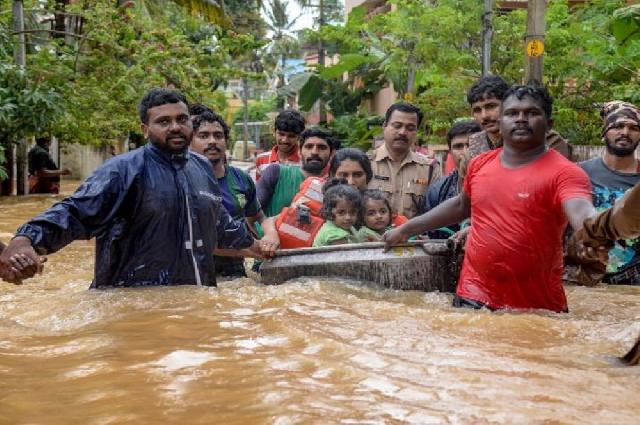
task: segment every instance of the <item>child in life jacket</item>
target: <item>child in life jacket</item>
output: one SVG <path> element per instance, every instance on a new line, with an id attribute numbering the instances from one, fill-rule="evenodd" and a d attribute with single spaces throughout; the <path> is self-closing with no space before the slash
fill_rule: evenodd
<path id="1" fill-rule="evenodd" d="M 317 233 L 313 243 L 314 247 L 340 244 L 355 243 L 362 241 L 356 229 L 361 220 L 362 212 L 362 198 L 359 191 L 352 186 L 346 184 L 346 181 L 338 179 L 332 179 L 325 184 L 324 190 L 322 214 L 326 221 Z"/>

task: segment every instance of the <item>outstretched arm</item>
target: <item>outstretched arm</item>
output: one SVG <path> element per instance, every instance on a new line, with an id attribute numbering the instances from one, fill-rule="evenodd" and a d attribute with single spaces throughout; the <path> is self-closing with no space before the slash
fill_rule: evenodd
<path id="1" fill-rule="evenodd" d="M 596 215 L 596 211 L 591 201 L 585 198 L 571 198 L 573 199 L 568 199 L 562 203 L 563 210 L 571 226 L 575 230 L 580 229 L 586 219 L 595 215 Z"/>
<path id="2" fill-rule="evenodd" d="M 583 228 L 578 232 L 577 236 L 595 246 L 596 245 L 604 242 L 638 237 L 640 234 L 640 185 L 636 185 L 614 204 L 614 206 L 585 221 Z"/>
<path id="3" fill-rule="evenodd" d="M 384 234 L 383 239 L 385 242 L 385 250 L 389 250 L 392 246 L 406 241 L 409 237 L 420 234 L 426 231 L 436 229 L 445 226 L 458 223 L 471 215 L 471 205 L 470 200 L 464 191 L 456 196 L 447 200 L 428 212 L 412 219 L 403 225 Z"/>

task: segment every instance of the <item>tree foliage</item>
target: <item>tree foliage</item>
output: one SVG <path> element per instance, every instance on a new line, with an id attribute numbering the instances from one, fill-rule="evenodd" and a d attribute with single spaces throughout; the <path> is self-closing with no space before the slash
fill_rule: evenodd
<path id="1" fill-rule="evenodd" d="M 307 35 L 313 40 L 321 38 L 329 49 L 329 54 L 339 54 L 341 59 L 338 64 L 297 78 L 304 81 L 300 92 L 301 106 L 308 108 L 317 99 L 324 98 L 334 116 L 354 113 L 364 108 L 341 108 L 346 93 L 352 100 L 365 100 L 384 86 L 392 86 L 400 98 L 412 101 L 422 107 L 435 137 L 441 142 L 443 133 L 455 119 L 470 115 L 469 106 L 466 102 L 466 91 L 481 74 L 481 29 L 482 3 L 475 0 L 389 0 L 396 7 L 390 12 L 367 17 L 363 7 L 353 9 L 346 24 L 329 26 Z M 598 143 L 602 123 L 598 115 L 598 105 L 615 98 L 640 104 L 640 93 L 637 88 L 640 65 L 640 9 L 636 6 L 626 7 L 624 0 L 596 0 L 577 6 L 569 6 L 567 0 L 548 2 L 546 18 L 544 81 L 555 98 L 555 127 L 574 143 Z M 492 73 L 501 75 L 513 83 L 521 82 L 524 74 L 524 59 L 523 38 L 526 22 L 526 10 L 493 14 L 494 36 L 492 48 Z M 321 83 L 330 88 L 320 92 Z"/>

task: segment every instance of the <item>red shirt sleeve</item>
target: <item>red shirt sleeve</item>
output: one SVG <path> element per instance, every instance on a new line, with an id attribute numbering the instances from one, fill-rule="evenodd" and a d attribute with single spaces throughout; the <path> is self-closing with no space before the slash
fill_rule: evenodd
<path id="1" fill-rule="evenodd" d="M 584 170 L 575 164 L 570 164 L 562 169 L 556 176 L 556 182 L 557 186 L 556 195 L 556 202 L 560 205 L 567 200 L 575 198 L 583 198 L 591 200 L 592 198 L 592 190 L 590 180 L 588 176 Z"/>
<path id="2" fill-rule="evenodd" d="M 490 161 L 501 152 L 501 148 L 496 150 L 490 151 L 481 154 L 475 157 L 469 161 L 467 168 L 467 173 L 464 179 L 463 186 L 463 192 L 471 199 L 471 181 L 480 168 L 485 164 Z"/>
<path id="3" fill-rule="evenodd" d="M 464 178 L 462 191 L 470 198 L 471 196 L 471 186 L 470 182 L 475 172 L 475 166 L 477 157 L 475 158 L 474 158 L 470 161 L 469 162 L 467 166 L 467 172 Z"/>

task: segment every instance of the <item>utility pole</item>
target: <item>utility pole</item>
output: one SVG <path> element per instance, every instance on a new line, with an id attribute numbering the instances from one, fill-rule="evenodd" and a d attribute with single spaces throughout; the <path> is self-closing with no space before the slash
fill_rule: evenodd
<path id="1" fill-rule="evenodd" d="M 12 149 L 12 195 L 16 195 L 21 192 L 28 195 L 28 184 L 27 149 L 26 141 L 23 137 Z M 26 67 L 26 48 L 24 28 L 24 6 L 22 0 L 14 0 L 12 4 L 13 28 L 14 33 L 17 37 L 17 41 L 14 45 L 14 60 L 17 66 L 23 69 Z M 21 179 L 18 179 L 19 171 L 21 171 Z"/>
<path id="2" fill-rule="evenodd" d="M 542 84 L 543 69 L 545 22 L 546 0 L 529 0 L 527 10 L 527 30 L 525 38 L 525 73 L 524 80 L 525 84 Z"/>
<path id="3" fill-rule="evenodd" d="M 482 43 L 482 77 L 488 76 L 491 72 L 491 47 L 493 32 L 492 24 L 493 6 L 493 0 L 484 0 L 484 11 L 482 19 L 483 24 Z"/>

